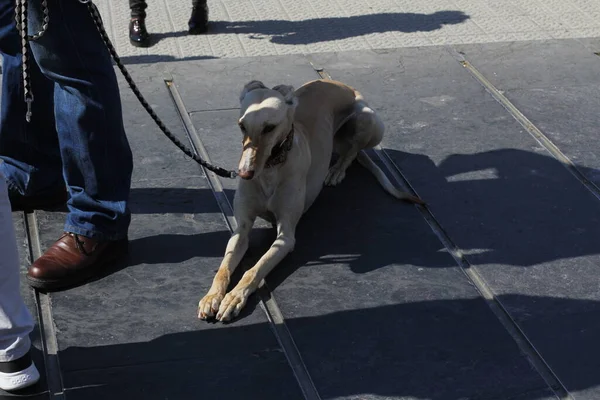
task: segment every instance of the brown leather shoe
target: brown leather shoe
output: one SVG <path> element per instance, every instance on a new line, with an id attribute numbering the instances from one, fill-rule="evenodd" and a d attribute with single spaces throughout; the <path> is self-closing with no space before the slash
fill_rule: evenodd
<path id="1" fill-rule="evenodd" d="M 27 280 L 32 287 L 45 290 L 60 289 L 78 284 L 100 272 L 127 252 L 128 242 L 127 238 L 116 241 L 100 241 L 71 233 L 65 232 L 45 253 L 32 264 L 27 273 Z"/>

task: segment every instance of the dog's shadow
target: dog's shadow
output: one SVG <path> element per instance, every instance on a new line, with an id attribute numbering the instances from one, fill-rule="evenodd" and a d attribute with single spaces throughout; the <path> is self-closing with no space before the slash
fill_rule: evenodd
<path id="1" fill-rule="evenodd" d="M 575 180 L 565 180 L 564 167 L 548 156 L 513 149 L 470 155 L 452 155 L 436 166 L 428 156 L 388 149 L 387 153 L 399 165 L 405 165 L 408 178 L 419 186 L 426 202 L 431 197 L 434 215 L 441 214 L 443 229 L 451 229 L 450 234 L 474 265 L 508 265 L 526 268 L 553 261 L 599 254 L 600 250 L 592 239 L 600 230 L 600 225 L 589 211 L 597 208 L 593 197 L 586 194 Z M 350 168 L 342 184 L 334 188 L 324 187 L 317 200 L 301 220 L 297 228 L 295 249 L 267 277 L 268 286 L 275 291 L 301 268 L 320 268 L 314 275 L 309 271 L 301 275 L 307 279 L 335 278 L 340 266 L 358 274 L 367 274 L 387 266 L 437 268 L 457 267 L 455 262 L 414 206 L 399 201 L 386 194 L 372 175 L 355 162 Z M 275 239 L 275 230 L 255 229 L 253 242 L 254 254 L 262 254 Z M 499 179 L 453 179 L 458 174 L 468 174 L 485 168 L 498 170 Z M 518 234 L 514 231 L 515 220 L 506 221 L 506 214 L 514 215 L 517 209 L 529 211 L 518 214 L 520 219 Z M 597 177 L 596 171 L 578 165 L 584 176 Z M 491 246 L 490 228 L 498 238 Z M 557 194 L 556 187 L 568 188 Z M 548 250 L 548 243 L 553 243 L 552 249 Z M 571 193 L 582 193 L 575 197 Z"/>
<path id="2" fill-rule="evenodd" d="M 357 274 L 365 274 L 386 266 L 408 264 L 432 267 L 452 267 L 452 260 L 446 253 L 438 251 L 442 246 L 413 206 L 398 200 L 384 192 L 371 174 L 356 162 L 348 169 L 346 177 L 338 187 L 324 187 L 317 200 L 301 219 L 297 227 L 295 249 L 270 274 L 266 279 L 269 289 L 275 290 L 300 268 L 318 268 L 325 277 L 331 272 L 331 279 L 335 281 L 335 272 L 341 265 Z M 242 263 L 249 268 L 265 253 L 276 237 L 276 229 L 268 227 L 266 221 L 259 221 L 251 233 L 250 248 Z"/>

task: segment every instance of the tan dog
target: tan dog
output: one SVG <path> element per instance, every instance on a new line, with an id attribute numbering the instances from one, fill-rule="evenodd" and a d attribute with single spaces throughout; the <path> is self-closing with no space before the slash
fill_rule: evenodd
<path id="1" fill-rule="evenodd" d="M 234 199 L 234 214 L 238 225 L 228 243 L 224 257 L 207 295 L 199 303 L 198 318 L 206 319 L 214 316 L 221 321 L 226 321 L 238 315 L 249 297 L 269 273 L 295 247 L 295 229 L 301 217 L 315 201 L 324 184 L 336 185 L 343 180 L 346 170 L 355 158 L 373 174 L 387 192 L 399 199 L 421 204 L 422 200 L 396 189 L 386 176 L 362 150 L 378 145 L 383 137 L 384 125 L 359 92 L 339 82 L 328 80 L 317 80 L 306 83 L 295 92 L 292 86 L 280 85 L 269 90 L 262 82 L 252 81 L 245 85 L 240 97 L 241 115 L 238 122 L 243 134 L 243 149 L 239 167 L 240 180 Z M 277 229 L 276 240 L 253 268 L 248 270 L 234 289 L 226 293 L 230 278 L 248 248 L 249 235 L 255 220 L 259 216 L 273 223 Z M 340 155 L 338 161 L 330 168 L 333 151 Z"/>

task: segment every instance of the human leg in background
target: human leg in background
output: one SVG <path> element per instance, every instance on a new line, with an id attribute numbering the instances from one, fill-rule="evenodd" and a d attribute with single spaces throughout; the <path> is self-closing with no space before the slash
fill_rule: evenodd
<path id="1" fill-rule="evenodd" d="M 29 268 L 28 279 L 32 286 L 43 289 L 54 289 L 73 285 L 95 274 L 124 254 L 127 248 L 127 235 L 131 217 L 128 202 L 133 164 L 131 151 L 124 129 L 120 93 L 110 55 L 94 25 L 86 4 L 71 0 L 47 0 L 51 16 L 47 32 L 39 39 L 30 43 L 33 56 L 43 74 L 54 83 L 54 112 L 64 176 L 70 197 L 67 203 L 68 213 L 63 235 Z M 43 14 L 40 1 L 29 1 L 29 31 L 34 32 L 40 29 Z"/>
<path id="2" fill-rule="evenodd" d="M 0 389 L 9 391 L 21 389 L 35 384 L 40 378 L 39 372 L 33 363 L 29 353 L 31 345 L 29 335 L 34 325 L 32 317 L 23 300 L 20 293 L 19 270 L 19 259 L 6 181 L 0 172 L 0 311 Z"/>
<path id="3" fill-rule="evenodd" d="M 137 47 L 147 47 L 149 44 L 149 35 L 146 28 L 145 22 L 147 5 L 146 0 L 129 0 L 129 5 L 131 12 L 131 17 L 129 25 L 129 36 L 131 44 Z"/>
<path id="4" fill-rule="evenodd" d="M 208 29 L 209 11 L 207 3 L 207 0 L 192 0 L 192 11 L 191 16 L 188 22 L 189 32 L 191 34 L 201 34 L 207 32 Z"/>

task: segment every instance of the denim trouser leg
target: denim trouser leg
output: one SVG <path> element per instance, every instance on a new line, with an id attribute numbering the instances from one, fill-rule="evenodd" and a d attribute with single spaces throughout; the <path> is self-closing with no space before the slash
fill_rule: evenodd
<path id="1" fill-rule="evenodd" d="M 0 296 L 0 362 L 12 361 L 25 355 L 30 350 L 30 340 L 28 335 L 32 331 L 34 324 L 32 317 L 23 300 L 20 293 L 19 260 L 10 204 L 8 197 L 7 185 L 0 172 Z"/>
<path id="2" fill-rule="evenodd" d="M 13 1 L 0 0 L 0 52 L 3 58 L 2 85 L 2 98 L 0 109 L 0 171 L 7 177 L 10 187 L 24 195 L 39 194 L 64 186 L 60 156 L 54 118 L 53 103 L 54 84 L 43 76 L 35 62 L 30 63 L 29 73 L 31 77 L 35 99 L 32 120 L 28 125 L 25 120 L 26 105 L 23 100 L 23 87 L 21 74 L 22 60 L 20 38 L 15 26 Z"/>
<path id="3" fill-rule="evenodd" d="M 48 30 L 39 40 L 31 42 L 32 53 L 43 74 L 54 83 L 54 112 L 64 176 L 70 195 L 68 203 L 69 212 L 65 226 L 66 231 L 103 240 L 116 240 L 126 237 L 130 221 L 128 201 L 133 164 L 131 151 L 124 129 L 121 103 L 118 85 L 110 56 L 96 28 L 85 4 L 75 0 L 48 0 L 50 19 Z M 42 19 L 41 0 L 29 0 L 29 31 L 34 32 L 40 29 Z"/>

